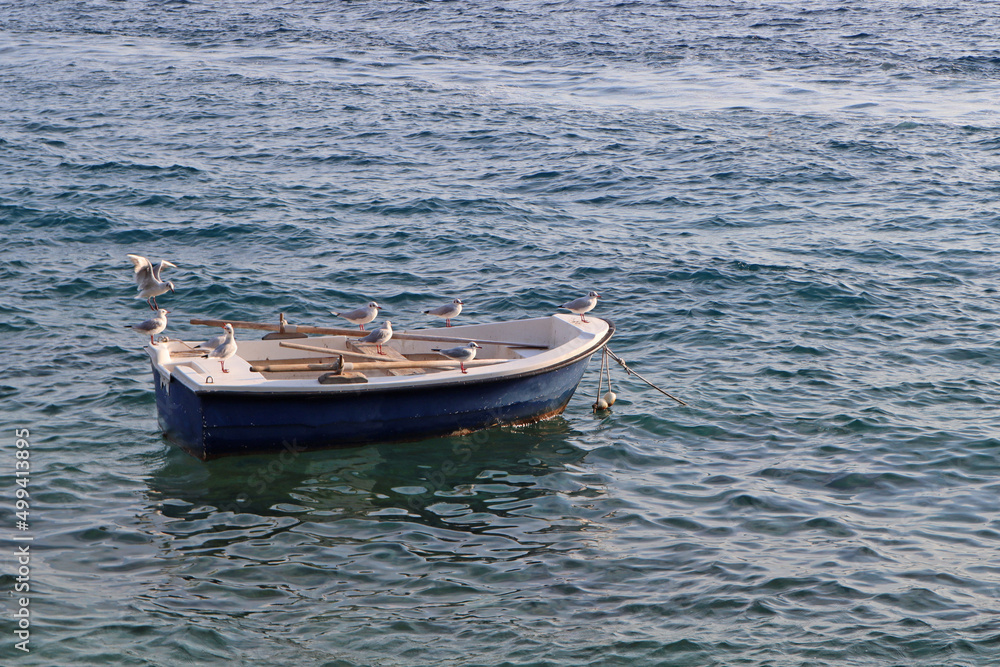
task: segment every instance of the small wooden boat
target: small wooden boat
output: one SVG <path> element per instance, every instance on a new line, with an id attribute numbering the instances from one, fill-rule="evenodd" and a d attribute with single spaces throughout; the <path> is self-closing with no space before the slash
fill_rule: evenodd
<path id="1" fill-rule="evenodd" d="M 242 453 L 309 449 L 418 440 L 432 437 L 463 434 L 499 425 L 527 425 L 562 413 L 581 380 L 590 357 L 608 342 L 614 331 L 613 323 L 592 317 L 583 323 L 578 315 L 561 315 L 489 324 L 397 332 L 379 355 L 374 348 L 357 342 L 361 331 L 281 324 L 280 331 L 259 340 L 238 340 L 238 354 L 225 362 L 228 373 L 222 373 L 220 363 L 189 342 L 172 340 L 145 347 L 151 359 L 160 425 L 167 436 L 202 460 Z M 464 364 L 467 370 L 431 349 L 462 345 L 474 340 L 481 346 L 475 360 Z M 235 328 L 280 329 L 276 326 L 232 321 Z M 224 324 L 216 321 L 191 320 L 198 324 Z M 304 338 L 303 333 L 324 334 Z"/>

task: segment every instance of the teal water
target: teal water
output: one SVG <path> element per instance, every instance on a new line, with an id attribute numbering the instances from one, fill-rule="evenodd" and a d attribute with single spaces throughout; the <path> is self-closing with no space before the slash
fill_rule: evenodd
<path id="1" fill-rule="evenodd" d="M 999 3 L 694 2 L 143 2 L 0 3 L 0 402 L 0 533 L 3 537 L 0 663 L 7 665 L 754 665 L 1000 665 L 999 410 L 996 247 L 1000 190 L 1000 7 Z M 150 312 L 134 295 L 128 252 L 174 261 L 170 336 L 200 338 L 211 332 L 185 323 L 193 316 L 337 324 L 330 312 L 377 299 L 398 328 L 426 325 L 419 311 L 458 296 L 467 303 L 464 323 L 543 315 L 592 288 L 604 297 L 595 313 L 618 325 L 612 348 L 644 376 L 688 401 L 684 408 L 617 371 L 614 411 L 595 417 L 596 359 L 564 416 L 536 425 L 396 446 L 198 461 L 160 438 L 142 338 L 123 328 Z M 31 536 L 30 653 L 16 649 L 16 536 Z M 15 429 L 30 429 L 30 529 L 15 529 Z"/>

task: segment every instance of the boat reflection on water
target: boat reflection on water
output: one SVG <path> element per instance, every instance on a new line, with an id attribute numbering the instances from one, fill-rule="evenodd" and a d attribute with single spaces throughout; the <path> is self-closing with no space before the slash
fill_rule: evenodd
<path id="1" fill-rule="evenodd" d="M 222 458 L 203 463 L 172 447 L 167 449 L 162 467 L 149 479 L 151 507 L 167 521 L 160 528 L 170 533 L 171 520 L 203 519 L 210 515 L 229 517 L 222 522 L 235 521 L 235 515 L 294 518 L 296 522 L 329 522 L 347 518 L 419 522 L 459 530 L 477 530 L 489 527 L 491 517 L 506 516 L 512 507 L 524 507 L 539 498 L 563 491 L 579 492 L 583 485 L 562 478 L 568 465 L 578 463 L 587 453 L 572 442 L 578 434 L 564 417 L 520 428 L 494 428 L 463 436 L 427 440 L 420 443 L 373 445 L 357 448 L 299 452 L 291 441 L 281 453 Z"/>
<path id="2" fill-rule="evenodd" d="M 553 584 L 549 567 L 572 568 L 579 554 L 605 538 L 608 529 L 590 521 L 609 510 L 602 505 L 603 478 L 578 468 L 588 451 L 574 444 L 581 436 L 563 417 L 529 426 L 496 428 L 472 434 L 403 445 L 380 445 L 310 452 L 229 457 L 203 462 L 172 446 L 165 446 L 162 463 L 148 480 L 148 505 L 139 522 L 157 553 L 148 560 L 158 573 L 153 582 L 134 592 L 133 604 L 168 614 L 190 613 L 193 604 L 211 611 L 201 618 L 224 634 L 234 622 L 271 636 L 277 631 L 303 637 L 329 632 L 350 634 L 357 627 L 377 627 L 389 634 L 413 615 L 428 623 L 476 612 L 480 605 L 504 607 L 522 594 L 547 601 Z"/>

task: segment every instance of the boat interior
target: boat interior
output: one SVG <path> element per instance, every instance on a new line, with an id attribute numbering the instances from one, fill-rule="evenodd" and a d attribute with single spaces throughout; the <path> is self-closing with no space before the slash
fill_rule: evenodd
<path id="1" fill-rule="evenodd" d="M 374 344 L 359 342 L 358 334 L 305 336 L 299 332 L 270 333 L 258 339 L 259 332 L 237 330 L 238 353 L 224 363 L 228 373 L 222 373 L 219 359 L 207 359 L 209 350 L 197 347 L 199 341 L 166 340 L 148 349 L 155 364 L 170 373 L 186 376 L 200 385 L 297 384 L 365 384 L 370 382 L 409 381 L 440 375 L 460 376 L 491 375 L 513 369 L 507 362 L 550 363 L 577 349 L 608 329 L 607 322 L 592 317 L 585 324 L 576 316 L 559 314 L 548 317 L 480 325 L 467 325 L 444 328 L 397 331 L 389 342 L 381 346 L 381 353 Z M 436 352 L 434 348 L 444 349 L 467 345 L 472 340 L 481 346 L 473 361 L 465 362 L 466 374 L 462 374 L 459 363 Z"/>

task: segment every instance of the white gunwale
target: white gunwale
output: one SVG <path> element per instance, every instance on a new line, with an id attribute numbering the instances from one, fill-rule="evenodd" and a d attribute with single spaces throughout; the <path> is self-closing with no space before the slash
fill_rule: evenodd
<path id="1" fill-rule="evenodd" d="M 453 361 L 454 369 L 434 371 L 418 375 L 383 376 L 373 373 L 364 384 L 320 384 L 317 380 L 321 372 L 313 372 L 310 377 L 279 379 L 272 375 L 252 371 L 250 361 L 279 362 L 283 359 L 322 358 L 321 353 L 310 353 L 280 346 L 278 340 L 237 339 L 239 346 L 238 354 L 226 362 L 229 373 L 221 373 L 217 360 L 176 356 L 170 353 L 187 350 L 198 343 L 172 341 L 144 346 L 161 379 L 171 376 L 196 393 L 229 392 L 233 393 L 330 394 L 366 392 L 480 382 L 544 372 L 598 351 L 614 330 L 609 322 L 592 316 L 584 323 L 578 315 L 557 314 L 547 317 L 483 324 L 405 331 L 409 333 L 446 335 L 460 341 L 483 340 L 512 340 L 534 345 L 546 345 L 549 349 L 522 349 L 486 344 L 476 359 L 506 358 L 506 362 L 470 368 L 465 375 Z M 431 347 L 444 347 L 443 343 L 414 340 L 392 340 L 388 345 L 405 355 L 434 355 Z M 345 336 L 314 336 L 298 341 L 321 347 L 330 347 L 332 356 L 345 347 Z M 442 358 L 444 366 L 450 363 Z"/>

